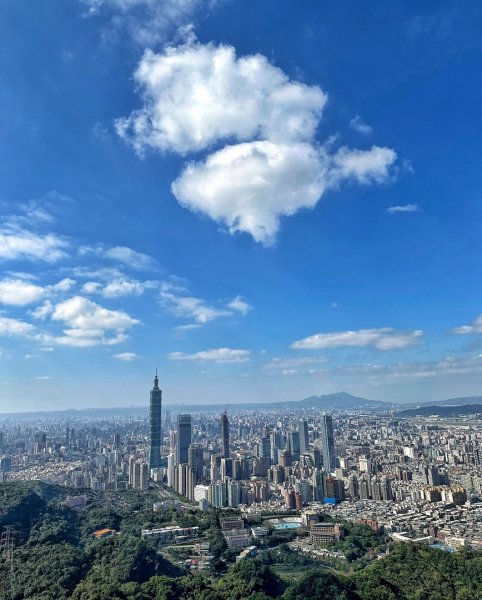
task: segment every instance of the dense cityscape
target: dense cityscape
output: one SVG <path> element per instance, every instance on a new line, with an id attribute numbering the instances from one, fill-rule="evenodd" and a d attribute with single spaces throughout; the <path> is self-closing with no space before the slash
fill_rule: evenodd
<path id="1" fill-rule="evenodd" d="M 90 418 L 18 420 L 10 417 L 2 422 L 0 442 L 0 474 L 2 481 L 41 481 L 80 490 L 87 488 L 94 491 L 159 490 L 159 502 L 154 504 L 154 511 L 170 506 L 198 506 L 199 510 L 218 509 L 237 509 L 243 516 L 285 513 L 294 514 L 276 525 L 291 528 L 304 527 L 308 533 L 303 550 L 318 548 L 312 532 L 321 514 L 368 525 L 376 531 L 383 531 L 394 540 L 443 545 L 449 549 L 482 547 L 482 430 L 478 419 L 469 416 L 457 419 L 399 417 L 392 411 L 361 411 L 350 413 L 340 410 L 326 415 L 315 409 L 272 411 L 267 410 L 230 412 L 227 408 L 216 413 L 174 413 L 163 406 L 157 373 L 150 394 L 150 413 L 145 416 L 96 419 L 94 410 Z M 251 534 L 226 531 L 225 536 L 229 546 L 248 546 L 253 536 L 267 535 L 267 531 L 261 529 Z M 86 499 L 80 494 L 69 499 L 72 506 L 85 503 Z M 142 535 L 163 535 L 159 532 L 142 531 Z M 331 532 L 333 541 L 342 534 Z"/>

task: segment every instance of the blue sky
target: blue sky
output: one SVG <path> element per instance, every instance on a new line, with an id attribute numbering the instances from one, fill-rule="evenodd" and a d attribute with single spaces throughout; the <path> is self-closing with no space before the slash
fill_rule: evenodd
<path id="1" fill-rule="evenodd" d="M 482 380 L 481 225 L 482 10 L 478 2 L 305 2 L 253 0 L 53 0 L 48 3 L 5 0 L 0 10 L 0 407 L 1 411 L 144 404 L 157 365 L 166 403 L 288 400 L 343 390 L 377 400 L 420 401 L 480 393 Z"/>

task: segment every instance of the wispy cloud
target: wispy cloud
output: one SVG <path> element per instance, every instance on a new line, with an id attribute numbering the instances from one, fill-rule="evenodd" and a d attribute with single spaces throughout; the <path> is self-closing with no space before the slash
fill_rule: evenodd
<path id="1" fill-rule="evenodd" d="M 107 298 L 117 298 L 125 296 L 141 296 L 146 290 L 158 288 L 160 284 L 156 281 L 139 281 L 125 277 L 123 278 L 119 278 L 104 285 L 98 282 L 86 282 L 82 287 L 83 293 L 91 295 L 97 294 Z"/>
<path id="2" fill-rule="evenodd" d="M 0 259 L 13 261 L 18 260 L 41 261 L 51 263 L 59 261 L 67 256 L 67 249 L 70 245 L 67 241 L 52 233 L 46 234 L 40 234 L 17 227 L 0 226 Z"/>
<path id="3" fill-rule="evenodd" d="M 264 368 L 269 369 L 297 369 L 301 367 L 304 367 L 322 364 L 327 362 L 328 359 L 325 357 L 304 357 L 302 358 L 273 358 L 270 362 L 266 364 Z"/>
<path id="4" fill-rule="evenodd" d="M 417 204 L 407 204 L 405 205 L 401 205 L 391 206 L 386 209 L 387 213 L 392 215 L 400 213 L 410 213 L 421 212 L 421 207 Z"/>
<path id="5" fill-rule="evenodd" d="M 169 354 L 169 359 L 173 360 L 220 363 L 243 363 L 250 360 L 250 351 L 246 350 L 225 348 L 210 349 L 190 354 L 179 352 L 174 352 Z"/>
<path id="6" fill-rule="evenodd" d="M 424 333 L 420 330 L 416 330 L 408 332 L 401 332 L 394 329 L 386 328 L 366 329 L 328 333 L 318 333 L 293 343 L 290 347 L 294 349 L 304 349 L 309 350 L 327 348 L 334 348 L 346 346 L 363 347 L 372 346 L 379 350 L 391 350 L 405 348 L 419 343 Z"/>
<path id="7" fill-rule="evenodd" d="M 8 337 L 15 336 L 25 336 L 30 334 L 35 330 L 34 326 L 21 320 L 10 318 L 4 317 L 0 317 L 0 336 L 4 336 Z"/>
<path id="8" fill-rule="evenodd" d="M 109 27 L 104 28 L 102 37 L 105 42 L 112 41 L 125 32 L 135 43 L 144 48 L 160 43 L 175 33 L 178 28 L 188 25 L 197 16 L 210 10 L 217 4 L 217 0 L 79 0 L 87 9 L 87 16 L 110 15 Z"/>
<path id="9" fill-rule="evenodd" d="M 102 258 L 111 260 L 136 270 L 152 269 L 156 267 L 156 261 L 151 257 L 145 254 L 124 246 L 107 247 L 100 245 L 94 246 L 81 246 L 78 253 L 82 256 L 92 254 L 96 255 Z"/>
<path id="10" fill-rule="evenodd" d="M 131 362 L 141 357 L 135 353 L 131 352 L 123 352 L 125 353 L 121 353 L 115 354 L 111 357 L 113 358 L 119 360 L 123 362 Z"/>
<path id="11" fill-rule="evenodd" d="M 241 296 L 237 296 L 230 302 L 226 305 L 232 310 L 240 313 L 244 316 L 250 311 L 252 310 L 252 306 L 246 302 L 242 300 Z"/>
<path id="12" fill-rule="evenodd" d="M 363 119 L 357 114 L 355 117 L 351 119 L 350 123 L 350 127 L 356 131 L 365 135 L 371 134 L 373 130 L 372 127 L 365 123 Z"/>
<path id="13" fill-rule="evenodd" d="M 458 334 L 482 333 L 482 315 L 480 315 L 469 325 L 464 325 L 453 329 L 452 332 Z"/>

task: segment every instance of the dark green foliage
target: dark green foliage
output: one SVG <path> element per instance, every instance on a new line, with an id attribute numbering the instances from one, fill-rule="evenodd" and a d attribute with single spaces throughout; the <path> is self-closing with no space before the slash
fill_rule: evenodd
<path id="1" fill-rule="evenodd" d="M 311 600 L 354 600 L 358 598 L 355 592 L 353 583 L 347 579 L 341 578 L 329 572 L 320 570 L 311 570 L 303 579 L 289 587 L 283 597 L 284 600 L 305 600 L 309 598 Z"/>
<path id="2" fill-rule="evenodd" d="M 257 559 L 246 559 L 228 568 L 225 557 L 233 558 L 239 551 L 227 551 L 219 522 L 219 512 L 197 513 L 193 511 L 155 513 L 144 508 L 150 506 L 151 497 L 135 492 L 117 494 L 88 492 L 91 500 L 87 508 L 79 512 L 68 509 L 60 503 L 69 490 L 42 484 L 0 484 L 0 524 L 16 525 L 18 533 L 14 557 L 15 600 L 204 600 L 266 600 L 281 597 L 285 600 L 474 600 L 482 598 L 482 553 L 465 551 L 452 554 L 443 551 L 410 544 L 398 544 L 389 556 L 379 561 L 371 560 L 386 541 L 366 527 L 347 523 L 348 537 L 335 546 L 356 558 L 350 575 L 343 576 L 335 570 L 322 567 L 318 561 L 292 550 L 275 535 L 277 546 L 262 550 Z M 189 574 L 159 555 L 155 541 L 141 538 L 140 529 L 169 523 L 199 527 L 206 534 L 215 558 L 214 573 Z M 9 565 L 0 557 L 0 598 L 9 597 Z M 105 527 L 114 528 L 119 534 L 103 540 L 94 539 L 92 531 Z M 269 567 L 280 568 L 285 584 Z M 295 572 L 300 579 L 294 582 L 289 575 Z"/>

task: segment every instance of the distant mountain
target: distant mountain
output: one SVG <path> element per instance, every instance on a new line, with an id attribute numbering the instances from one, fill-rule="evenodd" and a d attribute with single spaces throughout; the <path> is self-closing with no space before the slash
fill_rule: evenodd
<path id="1" fill-rule="evenodd" d="M 463 415 L 479 414 L 482 413 L 482 403 L 475 403 L 477 404 L 447 405 L 436 405 L 422 406 L 417 408 L 405 410 L 398 412 L 396 416 L 404 417 L 427 416 L 438 416 L 445 417 Z"/>
<path id="2" fill-rule="evenodd" d="M 467 397 L 460 397 L 452 398 L 441 401 L 436 401 L 432 403 L 438 406 L 451 406 L 466 405 L 471 404 L 473 405 L 478 404 L 482 404 L 482 396 L 471 396 Z"/>
<path id="3" fill-rule="evenodd" d="M 376 409 L 388 409 L 391 405 L 386 402 L 365 399 L 365 398 L 354 396 L 348 393 L 342 392 L 338 393 L 309 397 L 300 401 L 288 403 L 292 406 L 297 406 L 310 407 L 329 410 L 334 409 L 340 410 L 369 408 Z"/>
<path id="4" fill-rule="evenodd" d="M 310 397 L 300 400 L 273 402 L 243 403 L 228 404 L 229 412 L 234 412 L 254 410 L 294 410 L 314 408 L 320 410 L 387 410 L 394 406 L 389 403 L 357 397 L 345 392 Z M 143 417 L 147 415 L 147 405 L 143 406 L 58 410 L 21 413 L 0 413 L 0 420 L 12 418 L 17 419 L 34 419 L 38 418 L 71 419 L 122 417 Z M 173 412 L 220 412 L 225 409 L 225 404 L 165 404 L 164 409 Z"/>

